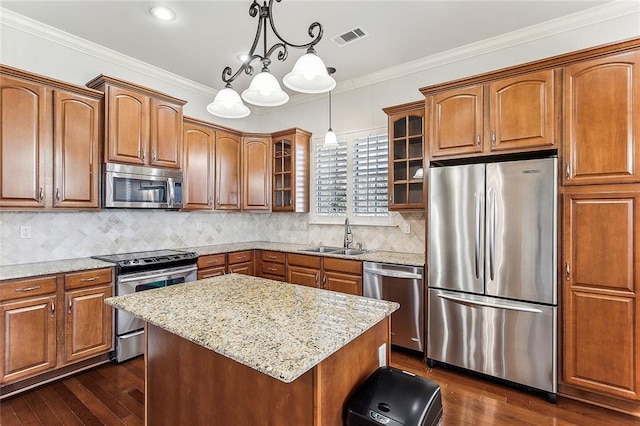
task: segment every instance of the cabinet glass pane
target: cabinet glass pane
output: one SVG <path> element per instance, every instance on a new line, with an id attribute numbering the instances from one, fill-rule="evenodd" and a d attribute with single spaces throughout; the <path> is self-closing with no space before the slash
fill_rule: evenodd
<path id="1" fill-rule="evenodd" d="M 282 158 L 275 158 L 274 161 L 274 173 L 279 173 L 283 172 L 283 167 L 284 167 Z"/>
<path id="2" fill-rule="evenodd" d="M 291 141 L 285 139 L 280 141 L 276 142 L 275 151 L 274 155 L 277 157 L 282 156 L 290 156 L 291 154 Z"/>
<path id="3" fill-rule="evenodd" d="M 423 132 L 422 127 L 422 117 L 418 116 L 409 116 L 409 136 L 413 136 L 422 135 Z"/>
<path id="4" fill-rule="evenodd" d="M 292 170 L 292 161 L 291 157 L 284 157 L 283 160 L 283 172 L 291 172 Z"/>
<path id="5" fill-rule="evenodd" d="M 402 137 L 406 137 L 406 117 L 403 117 L 394 122 L 394 137 L 397 138 Z"/>
<path id="6" fill-rule="evenodd" d="M 395 184 L 393 190 L 394 191 L 394 195 L 393 200 L 394 204 L 406 204 L 407 202 L 407 188 L 405 184 Z"/>
<path id="7" fill-rule="evenodd" d="M 423 200 L 423 190 L 422 183 L 410 183 L 409 186 L 409 203 L 414 204 L 421 204 Z"/>
<path id="8" fill-rule="evenodd" d="M 423 156 L 423 150 L 422 137 L 415 137 L 410 139 L 409 139 L 408 143 L 409 147 L 408 146 L 409 153 L 408 158 L 422 158 Z"/>
<path id="9" fill-rule="evenodd" d="M 413 179 L 413 177 L 416 172 L 419 168 L 423 167 L 423 162 L 420 160 L 414 160 L 409 162 L 409 175 L 410 179 Z"/>
<path id="10" fill-rule="evenodd" d="M 406 181 L 407 179 L 407 164 L 404 160 L 399 162 L 394 162 L 394 173 L 393 175 L 394 181 Z"/>
<path id="11" fill-rule="evenodd" d="M 275 174 L 277 175 L 274 175 L 274 188 L 277 189 L 282 189 L 284 186 L 283 179 L 283 175 L 279 174 Z"/>
<path id="12" fill-rule="evenodd" d="M 407 151 L 406 144 L 405 140 L 398 140 L 393 142 L 393 159 L 395 160 L 402 159 L 406 159 L 407 157 Z"/>

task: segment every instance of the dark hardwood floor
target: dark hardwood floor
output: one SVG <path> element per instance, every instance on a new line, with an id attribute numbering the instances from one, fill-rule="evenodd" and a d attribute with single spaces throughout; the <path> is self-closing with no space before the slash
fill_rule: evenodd
<path id="1" fill-rule="evenodd" d="M 144 421 L 144 360 L 140 357 L 118 365 L 107 364 L 43 386 L 16 396 L 0 401 L 0 423 L 6 425 L 142 425 Z M 560 397 L 556 405 L 546 402 L 543 396 L 440 368 L 430 369 L 419 357 L 399 352 L 393 352 L 391 365 L 436 381 L 441 387 L 444 408 L 443 425 L 560 425 L 640 425 L 640 419 Z"/>

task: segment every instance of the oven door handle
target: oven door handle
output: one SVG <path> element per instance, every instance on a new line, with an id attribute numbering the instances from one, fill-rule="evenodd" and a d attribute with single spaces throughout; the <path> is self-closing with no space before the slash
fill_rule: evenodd
<path id="1" fill-rule="evenodd" d="M 125 283 L 145 280 L 157 278 L 165 278 L 170 279 L 182 275 L 188 274 L 192 272 L 197 271 L 197 267 L 196 266 L 180 269 L 173 269 L 169 271 L 165 270 L 154 274 L 138 276 L 128 277 L 124 276 L 118 278 L 118 283 L 121 284 Z"/>

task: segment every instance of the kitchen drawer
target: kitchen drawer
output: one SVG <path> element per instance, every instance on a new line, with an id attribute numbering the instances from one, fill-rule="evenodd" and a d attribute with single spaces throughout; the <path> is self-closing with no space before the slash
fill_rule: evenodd
<path id="1" fill-rule="evenodd" d="M 321 269 L 321 257 L 317 256 L 304 255 L 294 254 L 289 254 L 287 257 L 289 265 L 306 266 L 305 267 Z"/>
<path id="2" fill-rule="evenodd" d="M 0 301 L 5 301 L 53 293 L 56 292 L 56 276 L 46 276 L 44 277 L 7 281 L 0 283 Z"/>
<path id="3" fill-rule="evenodd" d="M 247 275 L 252 276 L 254 275 L 254 269 L 252 260 L 247 262 L 242 263 L 230 264 L 228 267 L 228 272 L 230 273 L 234 273 Z"/>
<path id="4" fill-rule="evenodd" d="M 214 254 L 210 255 L 200 256 L 197 261 L 197 265 L 198 269 L 204 269 L 213 267 L 226 266 L 226 254 Z"/>
<path id="5" fill-rule="evenodd" d="M 280 263 L 263 262 L 261 270 L 262 276 L 268 275 L 272 276 L 285 277 L 285 265 Z"/>
<path id="6" fill-rule="evenodd" d="M 102 269 L 98 269 L 68 274 L 65 274 L 65 289 L 73 289 L 94 286 L 104 284 L 111 284 L 113 280 L 112 275 L 112 268 L 106 268 Z"/>
<path id="7" fill-rule="evenodd" d="M 226 271 L 226 267 L 224 266 L 225 265 L 217 267 L 204 269 L 205 270 L 199 270 L 197 273 L 197 279 L 199 280 L 224 275 Z"/>
<path id="8" fill-rule="evenodd" d="M 337 258 L 325 257 L 323 260 L 323 264 L 324 270 L 329 270 L 344 273 L 356 274 L 362 276 L 362 263 L 361 261 L 342 259 Z"/>
<path id="9" fill-rule="evenodd" d="M 285 262 L 286 256 L 284 252 L 268 251 L 262 251 L 262 253 L 261 258 L 263 262 L 278 263 L 284 264 Z"/>
<path id="10" fill-rule="evenodd" d="M 229 265 L 238 263 L 247 262 L 251 261 L 253 258 L 253 254 L 252 250 L 246 250 L 248 251 L 244 251 L 229 253 L 228 256 L 228 263 Z"/>

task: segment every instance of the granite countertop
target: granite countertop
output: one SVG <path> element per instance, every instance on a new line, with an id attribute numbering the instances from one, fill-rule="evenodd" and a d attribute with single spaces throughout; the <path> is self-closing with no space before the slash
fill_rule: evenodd
<path id="1" fill-rule="evenodd" d="M 356 260 L 419 266 L 425 266 L 425 258 L 424 254 L 393 252 L 374 250 L 360 255 L 350 256 L 328 253 L 320 253 L 305 251 L 313 246 L 306 244 L 278 243 L 274 242 L 255 241 L 250 242 L 223 244 L 206 246 L 178 248 L 179 250 L 196 252 L 200 256 L 213 254 L 256 249 L 278 251 L 290 253 L 331 257 Z M 0 280 L 16 279 L 34 276 L 38 276 L 107 267 L 113 267 L 114 264 L 90 258 L 79 258 L 44 262 L 10 265 L 0 265 Z"/>
<path id="2" fill-rule="evenodd" d="M 11 265 L 4 265 L 0 266 L 0 280 L 4 280 L 46 275 L 53 274 L 102 268 L 113 267 L 115 264 L 91 258 L 79 258 L 77 259 L 72 259 L 51 261 Z"/>
<path id="3" fill-rule="evenodd" d="M 398 303 L 382 301 L 237 274 L 230 274 L 218 277 L 106 299 L 107 304 L 126 311 L 152 324 L 286 383 L 293 381 L 399 308 Z"/>

